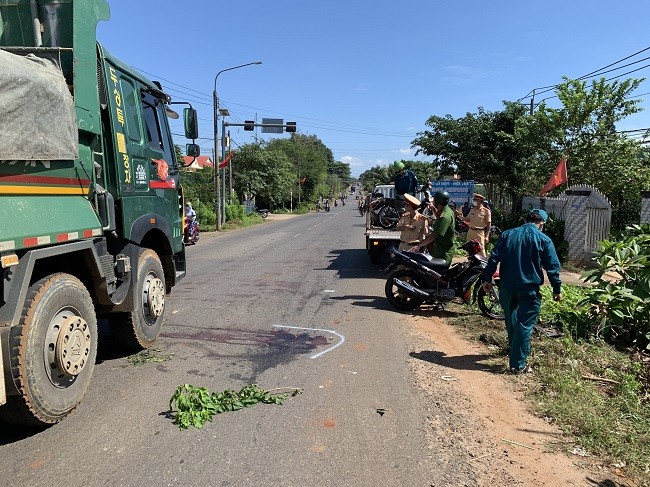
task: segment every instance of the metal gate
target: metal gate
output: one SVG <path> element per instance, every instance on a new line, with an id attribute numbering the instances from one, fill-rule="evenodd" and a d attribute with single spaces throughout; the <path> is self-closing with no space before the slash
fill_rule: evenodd
<path id="1" fill-rule="evenodd" d="M 569 243 L 568 259 L 583 264 L 587 263 L 597 249 L 597 242 L 609 238 L 611 226 L 612 206 L 608 199 L 594 187 L 585 185 L 570 187 L 556 198 L 525 197 L 523 203 L 523 209 L 529 209 L 533 207 L 544 208 L 547 212 L 555 214 L 555 218 L 565 221 L 564 239 Z"/>

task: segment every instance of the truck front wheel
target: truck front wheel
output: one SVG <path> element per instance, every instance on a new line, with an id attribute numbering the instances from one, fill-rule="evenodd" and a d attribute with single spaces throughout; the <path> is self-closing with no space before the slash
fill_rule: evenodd
<path id="1" fill-rule="evenodd" d="M 152 249 L 142 249 L 139 254 L 137 270 L 137 287 L 134 291 L 134 310 L 130 312 L 110 315 L 109 319 L 112 336 L 120 346 L 130 350 L 142 350 L 152 346 L 160 334 L 163 318 L 165 302 L 165 278 L 161 262 L 157 254 Z"/>
<path id="2" fill-rule="evenodd" d="M 7 405 L 0 407 L 0 418 L 10 423 L 33 425 L 53 424 L 61 420 L 77 406 L 87 390 L 93 371 L 96 357 L 98 336 L 96 315 L 90 295 L 81 281 L 69 274 L 57 273 L 42 279 L 30 286 L 19 324 L 11 329 L 9 338 L 11 373 L 20 394 L 8 397 Z"/>

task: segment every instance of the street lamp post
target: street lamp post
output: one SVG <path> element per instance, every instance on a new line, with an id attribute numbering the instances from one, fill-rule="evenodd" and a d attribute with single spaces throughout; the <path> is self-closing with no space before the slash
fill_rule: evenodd
<path id="1" fill-rule="evenodd" d="M 214 177 L 215 189 L 215 202 L 216 224 L 217 230 L 221 230 L 222 223 L 221 192 L 221 184 L 218 165 L 219 164 L 218 137 L 218 126 L 219 100 L 217 94 L 217 80 L 219 75 L 224 72 L 252 65 L 262 64 L 262 61 L 255 61 L 221 70 L 216 75 L 214 80 L 213 101 L 214 139 L 214 152 L 215 162 L 214 169 L 215 173 Z"/>

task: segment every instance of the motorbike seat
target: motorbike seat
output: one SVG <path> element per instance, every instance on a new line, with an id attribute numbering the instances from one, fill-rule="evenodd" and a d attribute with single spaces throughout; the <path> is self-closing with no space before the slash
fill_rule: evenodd
<path id="1" fill-rule="evenodd" d="M 427 267 L 436 271 L 440 270 L 444 270 L 448 268 L 447 261 L 441 258 L 433 258 L 429 257 L 424 254 L 405 251 L 404 254 L 410 258 Z"/>

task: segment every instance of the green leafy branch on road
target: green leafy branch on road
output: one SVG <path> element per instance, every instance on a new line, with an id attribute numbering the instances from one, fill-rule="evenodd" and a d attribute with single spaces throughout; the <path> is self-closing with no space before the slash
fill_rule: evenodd
<path id="1" fill-rule="evenodd" d="M 127 364 L 122 367 L 128 367 L 129 365 L 136 366 L 144 365 L 146 363 L 158 363 L 168 361 L 174 357 L 175 353 L 166 354 L 162 354 L 162 349 L 153 348 L 149 348 L 141 351 L 126 358 Z"/>
<path id="2" fill-rule="evenodd" d="M 183 430 L 193 426 L 200 429 L 217 414 L 242 409 L 260 403 L 281 405 L 289 397 L 289 392 L 279 392 L 282 391 L 290 391 L 292 397 L 302 393 L 302 389 L 291 387 L 278 388 L 269 390 L 262 389 L 255 384 L 247 385 L 237 392 L 228 388 L 222 392 L 210 392 L 207 388 L 194 386 L 189 384 L 184 384 L 178 387 L 170 400 L 170 408 L 173 418 L 173 423 Z"/>

